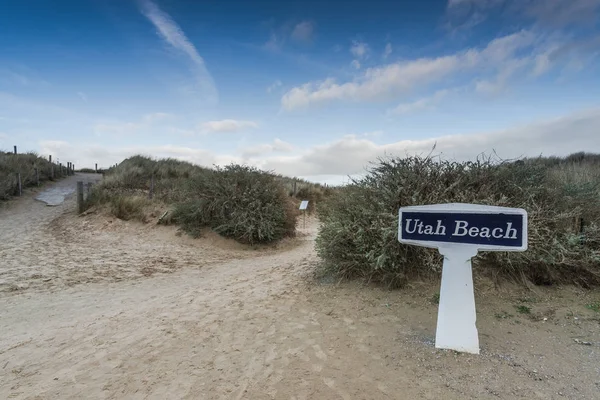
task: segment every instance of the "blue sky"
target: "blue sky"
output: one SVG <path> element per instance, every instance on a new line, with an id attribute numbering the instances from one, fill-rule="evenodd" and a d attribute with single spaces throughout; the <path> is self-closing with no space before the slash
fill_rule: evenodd
<path id="1" fill-rule="evenodd" d="M 482 152 L 496 152 L 501 157 L 563 155 L 580 150 L 600 152 L 600 0 L 489 0 L 290 2 L 258 1 L 2 0 L 0 10 L 0 148 L 30 150 L 74 162 L 76 166 L 109 165 L 135 153 L 179 158 L 205 165 L 239 162 L 323 182 L 340 182 L 348 175 L 360 174 L 367 162 L 385 154 L 428 153 L 436 143 L 436 153 L 448 158 L 472 159 Z"/>

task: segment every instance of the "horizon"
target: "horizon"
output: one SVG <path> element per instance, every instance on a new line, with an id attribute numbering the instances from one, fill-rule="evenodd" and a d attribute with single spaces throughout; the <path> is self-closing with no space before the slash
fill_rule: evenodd
<path id="1" fill-rule="evenodd" d="M 0 17 L 0 149 L 8 151 L 13 147 L 72 162 L 79 168 L 106 168 L 136 154 L 159 158 L 174 158 L 207 167 L 237 163 L 318 183 L 341 184 L 350 176 L 361 175 L 369 162 L 386 155 L 400 156 L 431 153 L 459 161 L 494 153 L 502 159 L 545 156 L 566 156 L 580 151 L 599 153 L 600 100 L 593 93 L 600 93 L 600 0 L 438 0 L 426 2 L 388 1 L 337 3 L 296 2 L 288 3 L 226 1 L 195 3 L 187 1 L 41 1 L 31 14 L 30 5 L 14 1 Z"/>

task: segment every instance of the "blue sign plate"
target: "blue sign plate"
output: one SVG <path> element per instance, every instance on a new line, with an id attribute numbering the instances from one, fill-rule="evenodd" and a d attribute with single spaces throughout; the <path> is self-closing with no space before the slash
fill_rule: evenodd
<path id="1" fill-rule="evenodd" d="M 474 205 L 450 204 L 452 205 L 423 206 L 400 208 L 399 242 L 433 247 L 439 247 L 444 244 L 465 244 L 474 245 L 478 248 L 492 250 L 525 250 L 527 246 L 527 215 L 524 210 Z"/>

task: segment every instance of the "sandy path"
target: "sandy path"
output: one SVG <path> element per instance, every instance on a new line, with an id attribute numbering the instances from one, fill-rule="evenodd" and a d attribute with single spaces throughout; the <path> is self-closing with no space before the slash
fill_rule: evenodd
<path id="1" fill-rule="evenodd" d="M 118 281 L 150 276 L 156 273 L 171 273 L 182 268 L 198 268 L 229 260 L 256 256 L 256 252 L 248 251 L 227 241 L 218 239 L 199 241 L 176 237 L 174 229 L 152 225 L 129 224 L 114 218 L 77 218 L 75 212 L 76 195 L 70 194 L 62 205 L 50 207 L 39 201 L 34 200 L 34 193 L 14 202 L 0 212 L 0 292 L 21 292 L 34 289 L 59 289 L 85 283 L 104 281 Z M 77 181 L 96 181 L 100 176 L 93 174 L 78 174 L 58 182 L 56 186 L 63 188 L 75 187 Z"/>
<path id="2" fill-rule="evenodd" d="M 600 319 L 583 308 L 588 295 L 575 290 L 541 292 L 532 307 L 536 319 L 517 315 L 500 319 L 494 316 L 506 310 L 514 314 L 513 297 L 488 289 L 478 292 L 478 322 L 483 350 L 481 357 L 433 349 L 436 307 L 428 301 L 435 288 L 425 283 L 404 291 L 391 292 L 352 285 L 316 285 L 305 280 L 316 260 L 313 248 L 316 223 L 310 220 L 306 234 L 283 250 L 250 252 L 213 241 L 176 238 L 170 230 L 142 226 L 75 217 L 69 210 L 72 201 L 61 210 L 45 209 L 36 215 L 34 227 L 23 218 L 20 235 L 59 242 L 68 252 L 47 252 L 45 257 L 31 253 L 10 266 L 9 283 L 24 288 L 0 294 L 0 398 L 21 399 L 461 399 L 489 398 L 590 399 L 600 398 Z M 50 281 L 38 283 L 30 275 L 46 257 L 54 263 L 43 270 L 55 277 Z M 4 237 L 2 252 L 20 253 L 5 243 L 23 243 L 28 239 Z M 152 259 L 156 270 L 166 268 L 173 273 L 140 274 Z M 592 342 L 591 346 L 576 344 L 573 338 Z M 1 213 L 0 228 L 10 219 Z M 61 265 L 75 258 L 77 266 Z M 107 258 L 113 263 L 98 264 L 98 260 Z M 76 234 L 86 225 L 86 234 Z"/>

